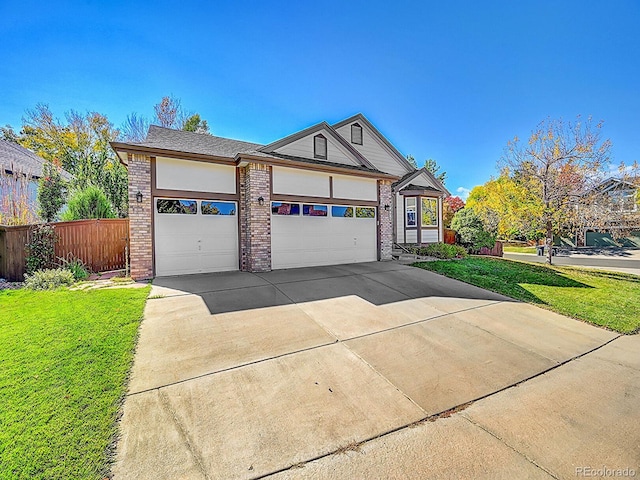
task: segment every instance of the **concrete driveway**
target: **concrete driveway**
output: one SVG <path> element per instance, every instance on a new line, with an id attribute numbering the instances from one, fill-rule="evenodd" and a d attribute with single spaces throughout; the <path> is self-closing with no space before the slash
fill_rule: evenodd
<path id="1" fill-rule="evenodd" d="M 640 362 L 638 337 L 625 337 L 421 270 L 393 263 L 375 263 L 278 271 L 263 274 L 229 273 L 166 278 L 156 281 L 146 308 L 122 420 L 114 478 L 313 478 L 567 478 L 576 476 L 576 468 L 636 468 L 640 465 Z"/>

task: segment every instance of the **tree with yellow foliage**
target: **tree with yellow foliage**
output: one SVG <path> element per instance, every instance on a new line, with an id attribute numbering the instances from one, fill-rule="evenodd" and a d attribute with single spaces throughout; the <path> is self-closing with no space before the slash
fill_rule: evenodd
<path id="1" fill-rule="evenodd" d="M 540 123 L 525 143 L 516 138 L 508 143 L 500 165 L 508 170 L 512 176 L 528 195 L 533 195 L 541 201 L 538 220 L 545 233 L 548 250 L 547 262 L 552 263 L 551 248 L 554 234 L 559 234 L 564 226 L 575 223 L 575 217 L 580 206 L 585 204 L 586 197 L 602 179 L 609 161 L 610 140 L 601 140 L 602 122 L 593 125 L 591 117 L 583 122 L 579 116 L 575 123 L 549 119 Z"/>

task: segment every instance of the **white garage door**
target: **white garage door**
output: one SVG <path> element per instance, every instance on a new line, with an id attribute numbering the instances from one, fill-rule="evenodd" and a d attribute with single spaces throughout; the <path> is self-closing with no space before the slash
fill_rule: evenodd
<path id="1" fill-rule="evenodd" d="M 328 265 L 372 261 L 377 260 L 376 211 L 374 207 L 342 206 L 272 202 L 271 232 L 272 240 L 272 268 L 277 269 L 306 266 Z"/>
<path id="2" fill-rule="evenodd" d="M 154 223 L 155 235 L 155 259 L 156 275 L 158 276 L 238 270 L 238 233 L 237 206 L 235 202 L 226 202 L 211 200 L 169 199 L 156 198 Z"/>

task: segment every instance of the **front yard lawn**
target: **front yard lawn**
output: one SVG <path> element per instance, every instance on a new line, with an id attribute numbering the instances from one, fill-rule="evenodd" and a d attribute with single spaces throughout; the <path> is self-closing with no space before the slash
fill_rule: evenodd
<path id="1" fill-rule="evenodd" d="M 640 329 L 640 277 L 618 273 L 580 269 L 576 268 L 533 264 L 493 258 L 472 257 L 463 260 L 426 262 L 415 265 L 516 299 L 546 307 L 559 313 L 626 334 L 637 333 Z"/>
<path id="2" fill-rule="evenodd" d="M 138 328 L 149 287 L 74 291 L 65 290 L 36 292 L 26 290 L 0 291 L 0 478 L 77 479 L 101 479 L 108 473 L 110 456 L 116 431 L 116 418 L 125 390 L 126 377 L 130 367 Z"/>

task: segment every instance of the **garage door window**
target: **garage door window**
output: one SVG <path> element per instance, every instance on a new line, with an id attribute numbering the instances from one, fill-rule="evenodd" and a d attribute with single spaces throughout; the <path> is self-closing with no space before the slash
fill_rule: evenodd
<path id="1" fill-rule="evenodd" d="M 157 199 L 157 212 L 163 214 L 197 214 L 197 202 L 194 200 L 172 199 Z"/>
<path id="2" fill-rule="evenodd" d="M 327 216 L 328 210 L 326 205 L 304 204 L 303 207 L 303 216 L 325 217 Z"/>
<path id="3" fill-rule="evenodd" d="M 331 211 L 332 218 L 333 217 L 346 217 L 351 218 L 354 216 L 354 212 L 353 207 L 349 206 L 332 206 Z"/>
<path id="4" fill-rule="evenodd" d="M 273 215 L 293 215 L 298 216 L 300 213 L 300 204 L 294 203 L 290 203 L 272 202 L 271 207 Z"/>
<path id="5" fill-rule="evenodd" d="M 356 207 L 356 217 L 359 218 L 375 218 L 375 208 L 369 207 Z"/>
<path id="6" fill-rule="evenodd" d="M 204 215 L 236 215 L 236 206 L 234 202 L 203 201 L 201 203 L 201 213 Z"/>

